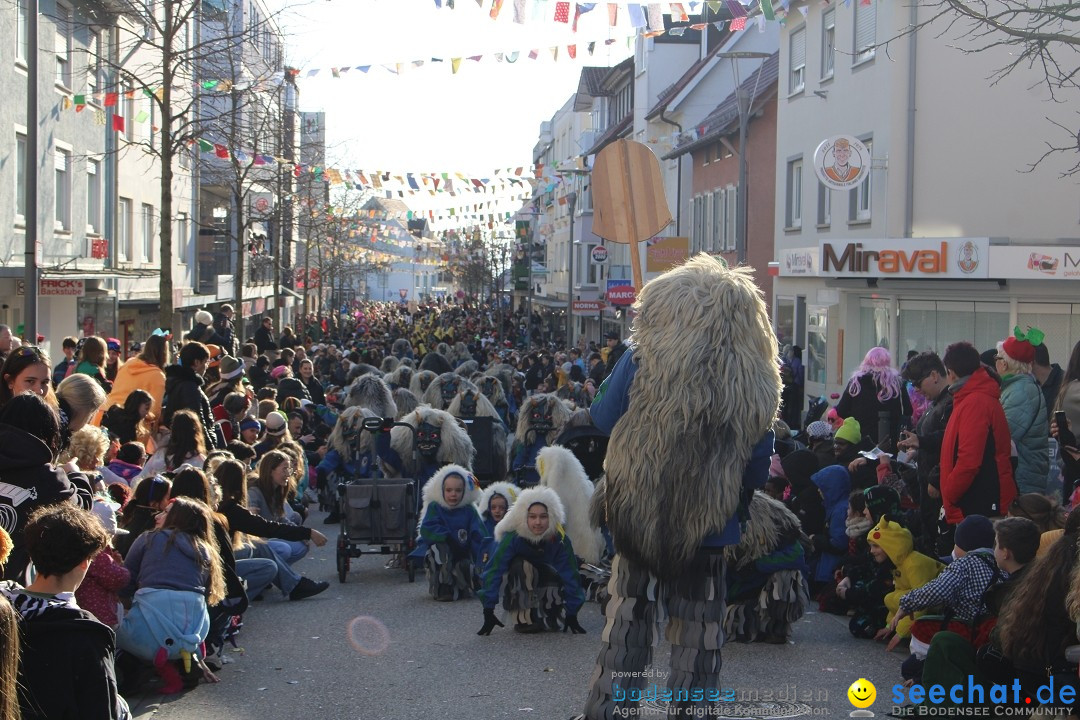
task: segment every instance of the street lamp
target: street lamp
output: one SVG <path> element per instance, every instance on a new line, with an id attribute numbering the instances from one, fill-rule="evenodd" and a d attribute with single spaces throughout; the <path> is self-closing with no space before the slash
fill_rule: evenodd
<path id="1" fill-rule="evenodd" d="M 736 227 L 736 241 L 737 263 L 741 265 L 746 262 L 747 246 L 747 225 L 748 203 L 747 180 L 746 139 L 750 107 L 752 96 L 748 98 L 742 90 L 737 61 L 745 59 L 755 59 L 763 62 L 770 57 L 770 53 L 748 51 L 720 52 L 718 57 L 730 60 L 735 82 L 735 92 L 739 116 L 739 176 L 737 190 L 738 207 Z M 757 69 L 759 82 L 761 77 L 760 64 Z"/>
<path id="2" fill-rule="evenodd" d="M 568 349 L 572 344 L 573 316 L 572 310 L 574 281 L 574 241 L 575 209 L 577 196 L 576 192 L 570 192 L 566 197 L 568 203 L 570 220 L 568 256 L 567 307 L 566 330 L 566 341 Z"/>

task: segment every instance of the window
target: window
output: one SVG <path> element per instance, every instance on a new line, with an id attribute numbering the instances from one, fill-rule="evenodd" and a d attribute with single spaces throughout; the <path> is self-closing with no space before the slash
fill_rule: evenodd
<path id="1" fill-rule="evenodd" d="M 26 167 L 27 139 L 25 134 L 17 133 L 16 138 L 15 171 L 15 188 L 16 222 L 23 224 L 26 211 Z"/>
<path id="2" fill-rule="evenodd" d="M 820 227 L 828 227 L 831 223 L 831 189 L 827 187 L 824 183 L 818 182 L 817 224 Z"/>
<path id="3" fill-rule="evenodd" d="M 789 95 L 803 91 L 805 83 L 806 30 L 804 26 L 790 35 L 790 51 Z"/>
<path id="4" fill-rule="evenodd" d="M 188 217 L 186 213 L 178 213 L 177 218 L 177 236 L 174 240 L 174 245 L 178 248 L 177 261 L 182 264 L 188 263 L 188 254 L 190 243 L 190 239 L 188 235 Z"/>
<path id="5" fill-rule="evenodd" d="M 134 93 L 130 85 L 126 83 L 122 83 L 119 88 L 120 92 L 117 109 L 124 122 L 123 136 L 127 141 L 132 141 L 134 137 L 134 119 L 135 115 L 134 108 L 135 104 Z"/>
<path id="6" fill-rule="evenodd" d="M 101 73 L 101 33 L 98 31 L 90 31 L 86 54 L 87 58 L 86 77 L 86 86 L 88 100 L 93 94 L 98 92 L 101 85 L 100 77 Z"/>
<path id="7" fill-rule="evenodd" d="M 876 32 L 876 4 L 864 4 L 860 2 L 854 5 L 854 23 L 855 27 L 854 44 L 854 64 L 858 64 L 873 58 L 875 54 Z"/>
<path id="8" fill-rule="evenodd" d="M 142 255 L 144 262 L 149 263 L 153 261 L 153 253 L 155 233 L 154 228 L 154 207 L 149 204 L 142 204 L 142 229 L 143 251 Z"/>
<path id="9" fill-rule="evenodd" d="M 118 203 L 116 241 L 116 257 L 118 262 L 128 262 L 131 257 L 132 213 L 132 200 L 120 197 Z"/>
<path id="10" fill-rule="evenodd" d="M 738 204 L 738 186 L 728 186 L 726 193 L 727 204 L 726 223 L 726 230 L 729 241 L 728 250 L 736 250 L 738 246 L 737 234 L 738 230 L 737 220 L 738 214 L 740 212 Z"/>
<path id="11" fill-rule="evenodd" d="M 25 62 L 27 57 L 28 35 L 28 29 L 29 25 L 27 0 L 17 0 L 16 53 L 16 58 L 18 61 Z"/>
<path id="12" fill-rule="evenodd" d="M 70 8 L 58 3 L 56 7 L 55 24 L 55 83 L 69 90 L 72 86 L 71 69 L 72 12 Z"/>
<path id="13" fill-rule="evenodd" d="M 802 222 L 802 174 L 803 162 L 800 158 L 788 162 L 787 182 L 786 215 L 786 228 L 791 229 L 801 228 Z"/>
<path id="14" fill-rule="evenodd" d="M 703 197 L 704 212 L 703 217 L 702 248 L 705 252 L 713 252 L 713 243 L 712 232 L 714 213 L 714 202 L 712 193 L 706 193 Z"/>
<path id="15" fill-rule="evenodd" d="M 703 251 L 705 247 L 704 240 L 704 206 L 703 197 L 699 195 L 693 198 L 691 210 L 692 218 L 692 244 L 695 253 Z"/>
<path id="16" fill-rule="evenodd" d="M 872 202 L 872 177 L 873 173 L 872 164 L 873 153 L 871 140 L 863 139 L 871 161 L 871 166 L 867 171 L 865 179 L 854 189 L 850 191 L 850 199 L 849 220 L 853 222 L 863 222 L 871 220 Z"/>
<path id="17" fill-rule="evenodd" d="M 834 74 L 835 56 L 835 9 L 829 9 L 823 13 L 822 18 L 823 22 L 822 29 L 822 46 L 821 79 L 831 78 Z"/>
<path id="18" fill-rule="evenodd" d="M 102 180 L 100 170 L 100 162 L 92 159 L 87 159 L 87 232 L 94 234 L 99 233 L 102 228 L 101 220 L 102 198 Z"/>
<path id="19" fill-rule="evenodd" d="M 55 207 L 54 218 L 56 231 L 70 232 L 71 228 L 70 207 L 71 190 L 70 179 L 71 152 L 67 150 L 57 149 L 54 154 L 55 200 Z"/>
<path id="20" fill-rule="evenodd" d="M 711 232 L 711 252 L 720 252 L 724 249 L 723 246 L 722 235 L 724 226 L 725 206 L 724 194 L 722 190 L 718 189 L 713 191 L 713 220 Z"/>

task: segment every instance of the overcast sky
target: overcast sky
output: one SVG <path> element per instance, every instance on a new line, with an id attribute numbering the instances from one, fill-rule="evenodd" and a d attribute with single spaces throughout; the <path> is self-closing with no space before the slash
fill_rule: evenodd
<path id="1" fill-rule="evenodd" d="M 525 25 L 513 23 L 513 0 L 506 0 L 497 22 L 487 15 L 492 1 L 456 0 L 456 9 L 437 9 L 433 0 L 312 0 L 283 16 L 288 62 L 300 69 L 301 109 L 326 111 L 330 161 L 347 168 L 477 173 L 529 164 L 541 121 L 549 118 L 576 89 L 581 66 L 614 64 L 628 55 L 626 37 L 633 33 L 623 12 L 616 29 L 609 29 L 605 3 L 581 18 L 576 37 L 567 25 L 553 22 L 554 0 L 546 2 L 546 18 L 532 20 L 533 0 L 529 1 Z M 482 62 L 463 60 L 458 74 L 452 75 L 450 57 L 484 55 Z M 493 53 L 521 51 L 517 63 L 496 63 Z M 398 62 L 411 65 L 402 75 L 389 72 L 378 65 Z M 333 79 L 329 67 L 355 66 L 340 79 Z M 578 43 L 578 60 L 566 59 L 566 44 Z M 594 57 L 587 56 L 585 44 L 591 40 L 598 40 Z M 527 59 L 531 48 L 541 49 L 540 60 Z M 560 45 L 559 61 L 552 61 L 550 47 Z M 323 68 L 317 77 L 304 77 L 310 68 Z M 410 67 L 414 60 L 426 60 L 423 68 Z M 373 65 L 366 75 L 354 67 Z M 432 64 L 429 59 L 442 56 L 446 62 Z M 619 38 L 614 44 L 604 45 L 607 37 Z"/>

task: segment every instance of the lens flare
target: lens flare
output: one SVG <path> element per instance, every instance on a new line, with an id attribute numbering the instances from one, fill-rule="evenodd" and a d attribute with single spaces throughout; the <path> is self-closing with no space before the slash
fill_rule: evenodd
<path id="1" fill-rule="evenodd" d="M 390 642 L 390 635 L 385 625 L 374 617 L 368 616 L 359 616 L 350 621 L 347 627 L 347 636 L 350 644 L 360 654 L 370 656 L 379 655 L 388 649 Z"/>

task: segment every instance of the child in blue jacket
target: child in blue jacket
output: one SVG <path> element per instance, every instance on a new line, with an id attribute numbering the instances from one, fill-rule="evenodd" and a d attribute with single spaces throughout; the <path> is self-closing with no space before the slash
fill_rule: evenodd
<path id="1" fill-rule="evenodd" d="M 489 537 L 485 544 L 482 559 L 483 566 L 480 567 L 481 572 L 494 552 L 496 545 L 494 538 L 494 532 L 497 525 L 505 516 L 522 490 L 510 482 L 495 482 L 485 488 L 477 505 L 486 530 Z"/>
<path id="2" fill-rule="evenodd" d="M 410 559 L 423 559 L 432 597 L 440 601 L 449 601 L 470 596 L 473 588 L 474 567 L 481 562 L 483 551 L 489 536 L 475 504 L 480 492 L 472 474 L 462 466 L 450 464 L 437 471 L 424 486 L 423 495 L 424 506 L 418 532 L 417 548 L 409 555 Z"/>
<path id="3" fill-rule="evenodd" d="M 811 537 L 815 558 L 812 580 L 819 586 L 831 584 L 835 572 L 847 554 L 849 541 L 846 530 L 851 479 L 847 469 L 840 465 L 831 465 L 814 474 L 811 479 L 821 492 L 825 509 L 825 526 L 824 531 Z"/>
<path id="4" fill-rule="evenodd" d="M 575 553 L 570 540 L 563 529 L 565 514 L 559 497 L 551 488 L 540 486 L 522 491 L 508 513 L 495 527 L 496 548 L 485 571 L 481 594 L 484 611 L 484 624 L 478 635 L 489 635 L 494 626 L 504 626 L 495 616 L 495 608 L 502 596 L 503 607 L 513 615 L 516 631 L 526 633 L 542 632 L 545 627 L 558 630 L 560 615 L 565 608 L 565 627 L 578 635 L 585 632 L 576 618 L 585 598 L 580 582 Z"/>

